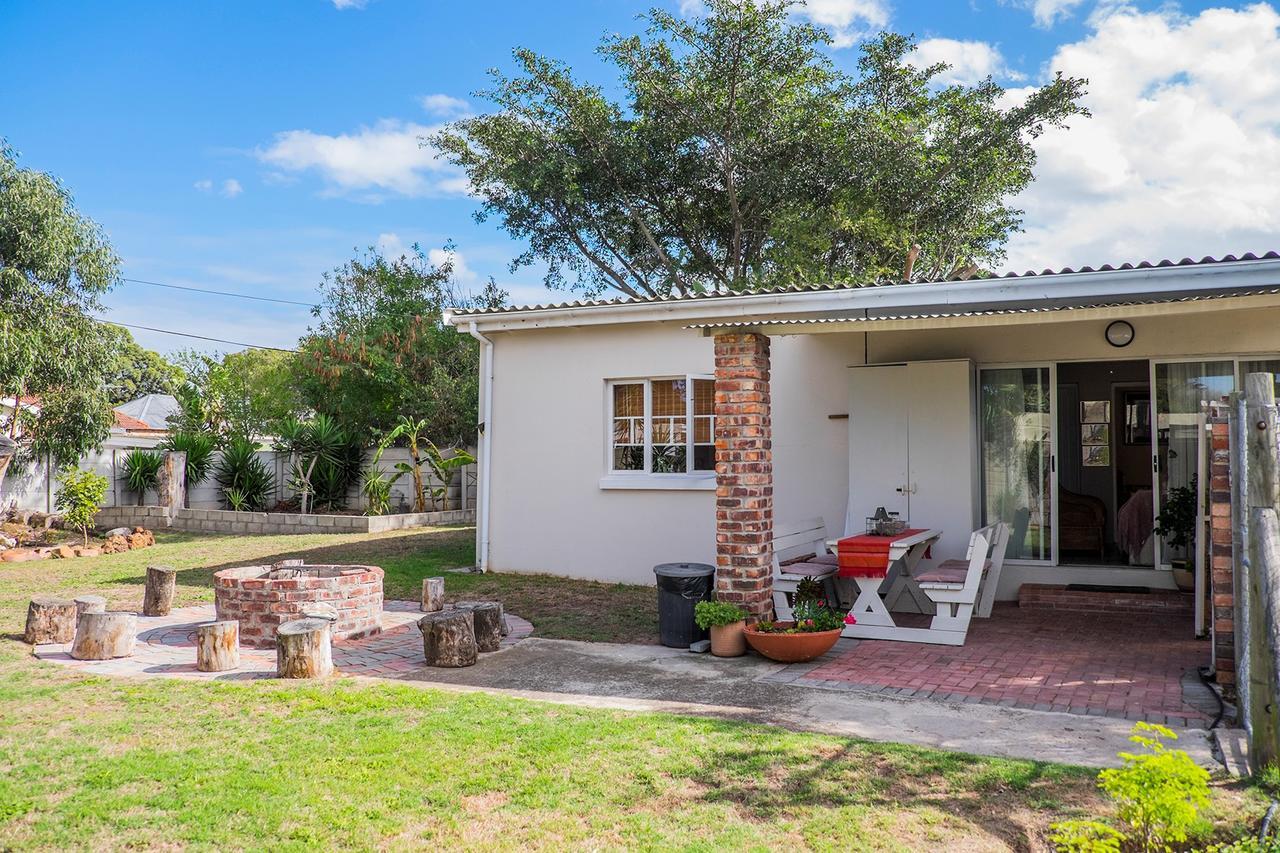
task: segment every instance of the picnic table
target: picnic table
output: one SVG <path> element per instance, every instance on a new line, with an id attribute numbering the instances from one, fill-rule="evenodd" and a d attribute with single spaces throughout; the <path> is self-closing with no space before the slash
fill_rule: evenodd
<path id="1" fill-rule="evenodd" d="M 869 639 L 909 639 L 907 632 L 915 632 L 898 627 L 885 601 L 881 599 L 880 590 L 886 588 L 886 600 L 894 605 L 903 594 L 909 595 L 923 613 L 933 613 L 933 604 L 913 580 L 913 571 L 941 536 L 943 531 L 935 529 L 908 529 L 899 534 L 886 536 L 867 534 L 828 541 L 828 546 L 838 555 L 838 578 L 854 581 L 858 589 L 857 597 L 848 613 L 855 618 L 857 624 L 845 625 L 842 636 Z"/>

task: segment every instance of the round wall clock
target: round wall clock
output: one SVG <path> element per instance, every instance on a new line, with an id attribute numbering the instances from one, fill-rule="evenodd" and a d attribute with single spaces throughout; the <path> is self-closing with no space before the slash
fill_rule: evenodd
<path id="1" fill-rule="evenodd" d="M 1125 347 L 1132 343 L 1135 336 L 1135 332 L 1133 327 L 1128 321 L 1118 320 L 1111 323 L 1106 327 L 1105 334 L 1106 340 L 1113 346 L 1119 348 Z"/>

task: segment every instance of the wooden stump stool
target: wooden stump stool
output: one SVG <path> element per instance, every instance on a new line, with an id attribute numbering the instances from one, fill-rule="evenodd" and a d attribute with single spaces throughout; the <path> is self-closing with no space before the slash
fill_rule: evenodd
<path id="1" fill-rule="evenodd" d="M 152 617 L 169 615 L 171 609 L 176 587 L 176 570 L 172 568 L 163 566 L 149 566 L 146 571 L 146 576 L 143 609 L 143 615 Z"/>
<path id="2" fill-rule="evenodd" d="M 423 580 L 421 608 L 422 612 L 437 612 L 443 609 L 444 577 L 430 577 Z"/>
<path id="3" fill-rule="evenodd" d="M 477 648 L 471 612 L 454 609 L 426 614 L 419 620 L 418 625 L 423 635 L 424 653 L 428 665 L 440 667 L 464 667 L 474 665 L 477 659 Z"/>
<path id="4" fill-rule="evenodd" d="M 235 669 L 239 666 L 239 623 L 235 620 L 226 620 L 197 624 L 197 670 L 204 672 L 217 672 Z"/>
<path id="5" fill-rule="evenodd" d="M 102 613 L 106 612 L 106 600 L 103 596 L 93 595 L 82 595 L 75 598 L 76 612 L 77 619 L 82 614 L 87 612 L 92 613 Z"/>
<path id="6" fill-rule="evenodd" d="M 276 632 L 277 656 L 277 677 L 282 678 L 323 678 L 332 674 L 333 668 L 331 645 L 331 633 L 332 623 L 326 619 L 316 618 L 305 618 L 280 624 Z"/>
<path id="7" fill-rule="evenodd" d="M 124 611 L 108 611 L 101 613 L 85 612 L 78 617 L 73 645 L 70 653 L 73 658 L 81 660 L 104 660 L 132 656 L 136 635 L 136 614 Z"/>
<path id="8" fill-rule="evenodd" d="M 473 628 L 478 652 L 493 652 L 499 649 L 503 633 L 502 629 L 504 622 L 502 605 L 497 602 L 459 602 L 454 609 L 470 613 L 473 620 Z"/>
<path id="9" fill-rule="evenodd" d="M 61 643 L 71 642 L 76 632 L 76 604 L 73 600 L 49 596 L 36 596 L 30 602 L 25 626 L 24 641 L 30 644 Z"/>

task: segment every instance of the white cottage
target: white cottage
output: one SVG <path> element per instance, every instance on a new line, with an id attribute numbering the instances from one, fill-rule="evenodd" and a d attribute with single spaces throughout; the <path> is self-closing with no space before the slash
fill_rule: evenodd
<path id="1" fill-rule="evenodd" d="M 984 279 L 871 287 L 817 286 L 772 293 L 613 300 L 485 311 L 452 310 L 447 319 L 483 342 L 478 559 L 485 568 L 638 583 L 653 582 L 652 566 L 669 560 L 717 563 L 719 589 L 763 612 L 769 608 L 769 544 L 775 523 L 821 517 L 832 536 L 863 531 L 866 517 L 882 506 L 917 524 L 944 530 L 935 557 L 962 557 L 972 529 L 999 519 L 1013 528 L 998 597 L 1014 598 L 1023 583 L 1172 588 L 1171 567 L 1202 550 L 1152 533 L 1162 506 L 1204 494 L 1202 404 L 1234 391 L 1247 371 L 1280 371 L 1280 256 L 1273 254 L 1031 273 Z"/>

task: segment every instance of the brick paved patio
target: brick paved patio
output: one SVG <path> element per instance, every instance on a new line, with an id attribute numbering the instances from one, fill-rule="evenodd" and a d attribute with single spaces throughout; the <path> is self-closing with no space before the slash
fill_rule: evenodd
<path id="1" fill-rule="evenodd" d="M 792 668 L 785 679 L 796 684 L 841 689 L 867 689 L 884 693 L 1040 710 L 1147 720 L 1181 726 L 1203 726 L 1216 710 L 1216 703 L 1195 676 L 1195 668 L 1209 665 L 1209 643 L 1193 638 L 1191 615 L 1094 614 L 1020 609 L 1015 605 L 998 605 L 990 619 L 973 621 L 964 647 L 872 640 L 846 641 L 815 663 Z"/>
<path id="2" fill-rule="evenodd" d="M 208 604 L 175 609 L 166 617 L 138 617 L 138 635 L 133 656 L 109 661 L 78 661 L 69 656 L 70 644 L 47 644 L 34 647 L 35 657 L 95 674 L 230 680 L 273 678 L 276 672 L 276 653 L 274 649 L 257 649 L 241 646 L 240 667 L 235 670 L 217 673 L 199 672 L 195 666 L 195 630 L 198 623 L 214 620 L 214 605 Z M 422 637 L 415 622 L 422 616 L 417 601 L 385 601 L 382 620 L 383 630 L 374 636 L 348 640 L 335 640 L 331 648 L 337 674 L 395 678 L 415 669 L 425 668 Z M 531 635 L 533 628 L 528 621 L 507 613 L 508 634 L 502 641 L 503 648 Z"/>

